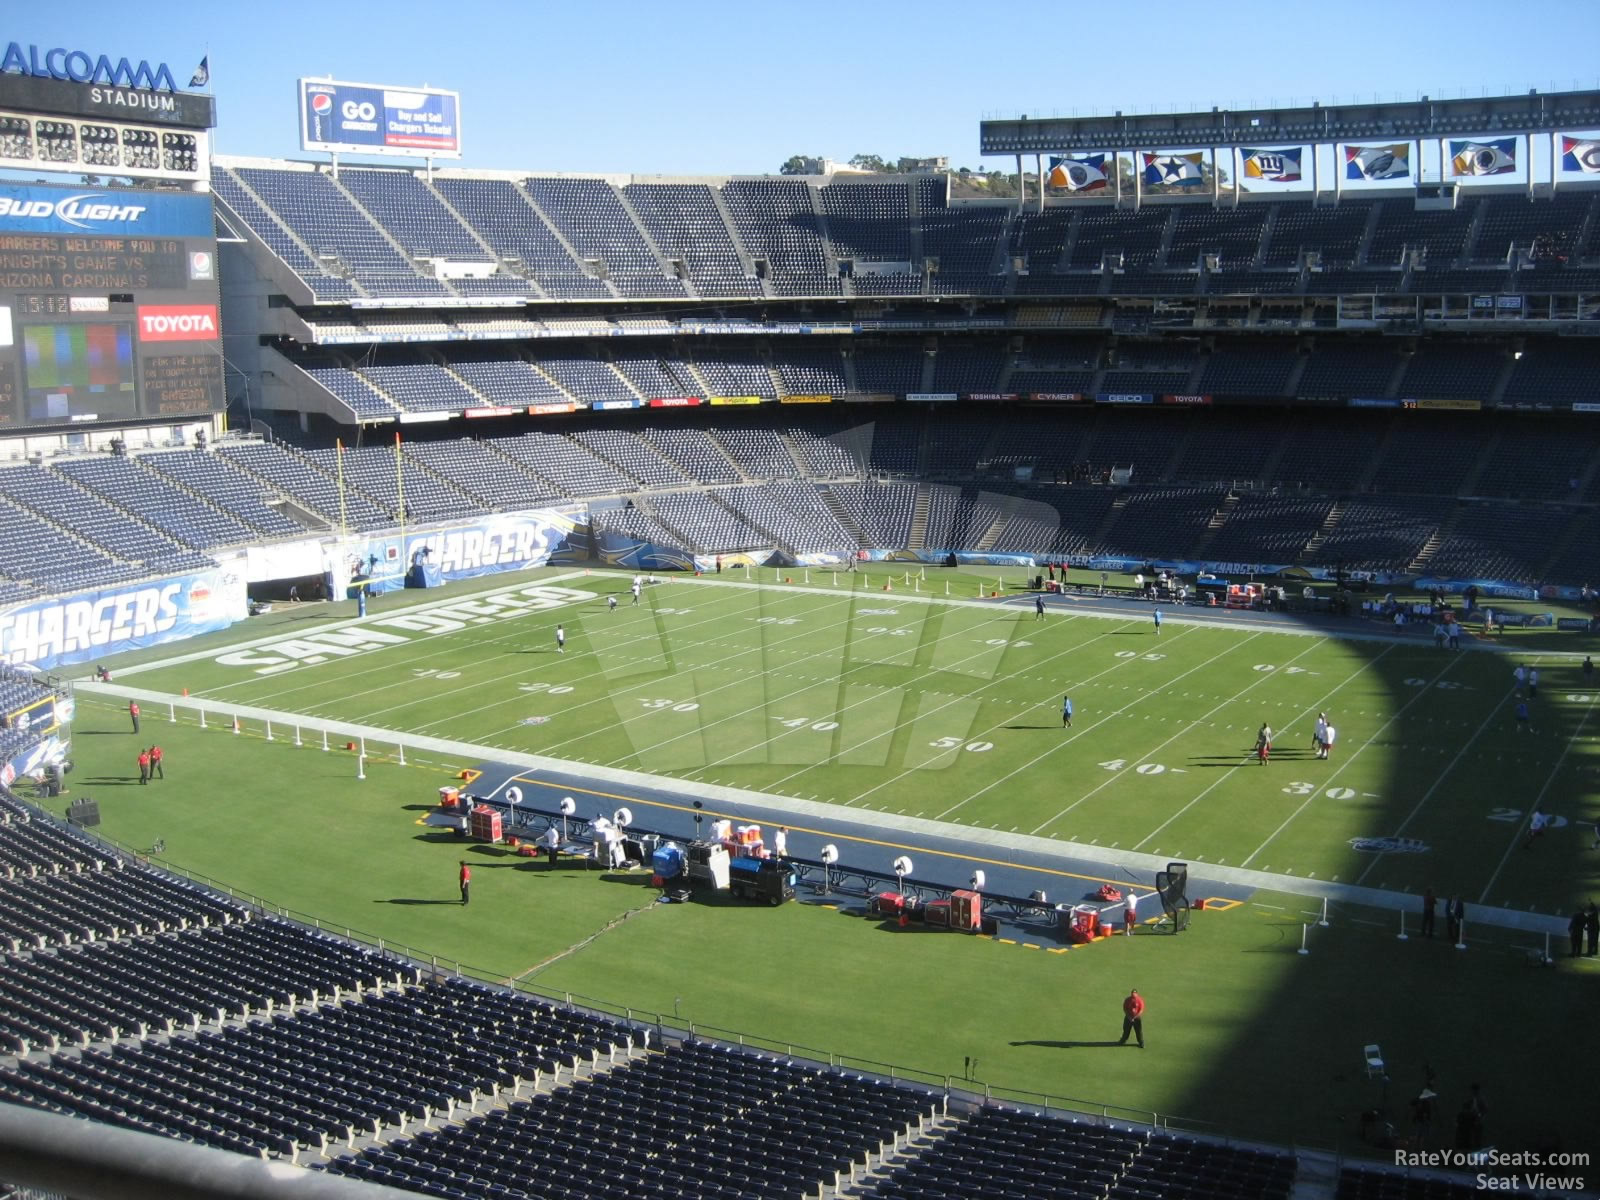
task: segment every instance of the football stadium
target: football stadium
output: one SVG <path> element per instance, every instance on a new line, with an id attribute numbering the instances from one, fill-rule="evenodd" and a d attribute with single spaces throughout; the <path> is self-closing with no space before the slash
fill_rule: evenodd
<path id="1" fill-rule="evenodd" d="M 1600 90 L 979 119 L 977 144 L 1017 187 L 994 196 L 938 158 L 859 167 L 795 158 L 773 175 L 666 176 L 461 167 L 463 94 L 438 87 L 298 79 L 299 158 L 221 154 L 207 59 L 186 89 L 167 64 L 14 38 L 0 68 L 0 1196 L 39 1200 L 145 1196 L 915 1200 L 1348 1200 L 1594 1194 L 1600 870 L 1600 593 Z"/>

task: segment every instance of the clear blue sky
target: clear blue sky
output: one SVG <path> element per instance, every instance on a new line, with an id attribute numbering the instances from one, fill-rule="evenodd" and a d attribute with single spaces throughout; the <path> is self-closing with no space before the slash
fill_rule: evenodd
<path id="1" fill-rule="evenodd" d="M 294 81 L 302 74 L 404 86 L 427 84 L 462 92 L 463 165 L 487 168 L 701 174 L 772 172 L 791 154 L 949 155 L 953 165 L 979 167 L 978 124 L 983 116 L 1261 104 L 1303 99 L 1386 98 L 1597 86 L 1600 4 L 1593 0 L 1385 0 L 1210 0 L 1059 0 L 996 5 L 974 0 L 692 0 L 547 3 L 542 0 L 392 0 L 372 4 L 79 0 L 70 4 L 18 6 L 4 22 L 5 40 L 168 62 L 181 87 L 208 49 L 219 118 L 214 148 L 221 154 L 299 157 Z"/>

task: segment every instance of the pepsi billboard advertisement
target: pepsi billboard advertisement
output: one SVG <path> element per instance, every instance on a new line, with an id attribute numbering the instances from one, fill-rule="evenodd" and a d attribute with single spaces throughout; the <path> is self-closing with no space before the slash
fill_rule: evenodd
<path id="1" fill-rule="evenodd" d="M 220 411 L 224 405 L 219 302 L 212 200 L 208 195 L 162 190 L 27 184 L 0 181 L 0 431 L 145 419 L 182 419 Z"/>
<path id="2" fill-rule="evenodd" d="M 301 145 L 304 150 L 366 154 L 460 158 L 459 93 L 427 88 L 404 88 L 303 78 L 299 82 Z"/>

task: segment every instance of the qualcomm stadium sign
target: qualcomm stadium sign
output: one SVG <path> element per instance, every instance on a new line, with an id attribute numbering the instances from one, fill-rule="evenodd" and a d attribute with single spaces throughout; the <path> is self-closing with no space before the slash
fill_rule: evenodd
<path id="1" fill-rule="evenodd" d="M 104 54 L 94 55 L 80 49 L 52 48 L 41 50 L 39 46 L 9 42 L 0 61 L 0 72 L 49 79 L 151 91 L 177 92 L 177 87 L 167 63 L 158 63 L 153 68 L 147 60 L 141 60 L 135 65 L 126 56 L 115 60 Z"/>

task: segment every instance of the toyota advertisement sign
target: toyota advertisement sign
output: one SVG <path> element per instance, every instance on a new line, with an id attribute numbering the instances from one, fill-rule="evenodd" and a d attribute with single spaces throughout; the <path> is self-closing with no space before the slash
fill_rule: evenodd
<path id="1" fill-rule="evenodd" d="M 302 149 L 309 151 L 421 157 L 461 158 L 459 93 L 429 88 L 403 88 L 384 85 L 360 84 L 320 79 L 300 79 L 298 83 Z"/>

